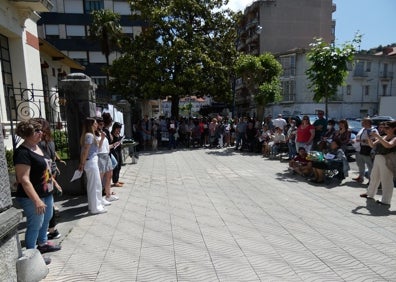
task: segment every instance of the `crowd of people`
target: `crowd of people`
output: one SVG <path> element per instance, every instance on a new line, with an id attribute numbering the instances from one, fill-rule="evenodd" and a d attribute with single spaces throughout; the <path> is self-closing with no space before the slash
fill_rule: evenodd
<path id="1" fill-rule="evenodd" d="M 212 118 L 193 118 L 176 120 L 169 118 L 150 119 L 146 115 L 134 128 L 134 136 L 145 149 L 151 148 L 157 150 L 159 146 L 167 146 L 168 150 L 182 146 L 187 147 L 230 148 L 237 151 L 255 152 L 261 154 L 266 158 L 274 158 L 283 153 L 289 162 L 289 169 L 315 183 L 324 183 L 327 171 L 331 171 L 341 179 L 348 175 L 349 167 L 347 155 L 348 147 L 352 144 L 356 151 L 356 160 L 359 174 L 352 180 L 362 184 L 367 177 L 367 192 L 359 195 L 364 198 L 374 199 L 378 189 L 382 187 L 382 198 L 376 202 L 386 207 L 390 207 L 394 184 L 393 180 L 396 175 L 396 121 L 383 123 L 378 130 L 374 128 L 370 119 L 366 118 L 362 120 L 362 128 L 352 141 L 347 120 L 340 120 L 336 130 L 336 121 L 325 119 L 323 111 L 319 111 L 317 118 L 312 125 L 308 116 L 303 116 L 301 122 L 292 118 L 285 120 L 280 113 L 275 120 L 270 115 L 262 122 L 245 117 L 234 120 L 219 116 Z M 43 119 L 30 119 L 17 124 L 16 134 L 25 140 L 14 152 L 14 161 L 17 184 L 16 200 L 23 209 L 27 220 L 25 243 L 27 249 L 37 248 L 41 253 L 59 251 L 61 247 L 48 241 L 62 236 L 56 229 L 53 192 L 62 193 L 62 189 L 55 179 L 59 171 L 56 161 L 62 161 L 56 152 L 48 122 Z M 86 172 L 87 186 L 88 210 L 92 215 L 106 213 L 106 207 L 118 199 L 111 187 L 122 187 L 123 183 L 118 179 L 122 163 L 121 148 L 122 136 L 120 136 L 121 124 L 113 121 L 109 113 L 105 113 L 100 117 L 86 118 L 81 135 L 81 154 L 78 170 Z M 49 258 L 43 258 L 49 263 Z"/>
<path id="2" fill-rule="evenodd" d="M 48 240 L 58 239 L 62 236 L 56 228 L 56 220 L 54 204 L 54 195 L 62 195 L 62 188 L 56 180 L 56 176 L 61 172 L 57 166 L 57 161 L 66 165 L 56 152 L 49 123 L 45 119 L 39 118 L 34 118 L 21 122 L 17 125 L 16 134 L 24 140 L 16 149 L 14 153 L 14 163 L 17 183 L 16 200 L 22 208 L 26 217 L 26 223 L 25 244 L 27 249 L 37 249 L 43 254 L 61 250 L 61 246 Z M 107 212 L 104 207 L 119 199 L 111 189 L 111 187 L 123 187 L 123 182 L 119 181 L 119 175 L 122 163 L 120 131 L 122 127 L 121 123 L 113 122 L 110 114 L 104 113 L 101 117 L 87 118 L 84 124 L 80 141 L 81 145 L 81 155 L 78 170 L 85 171 L 87 179 L 87 189 L 88 209 L 90 214 L 101 214 Z M 47 265 L 51 262 L 50 258 L 42 256 Z"/>

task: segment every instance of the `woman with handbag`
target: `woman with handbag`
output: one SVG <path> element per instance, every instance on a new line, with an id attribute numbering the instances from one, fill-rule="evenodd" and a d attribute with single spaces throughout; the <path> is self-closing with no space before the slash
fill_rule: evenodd
<path id="1" fill-rule="evenodd" d="M 98 165 L 102 183 L 104 187 L 105 195 L 104 200 L 103 198 L 104 203 L 111 202 L 115 201 L 119 199 L 115 194 L 111 192 L 111 181 L 112 177 L 113 169 L 112 161 L 110 155 L 110 149 L 111 149 L 119 145 L 119 141 L 110 145 L 106 132 L 104 130 L 105 123 L 103 117 L 97 117 L 96 120 L 98 124 L 98 133 L 105 132 L 106 136 L 103 141 L 102 146 L 98 150 Z"/>
<path id="2" fill-rule="evenodd" d="M 53 181 L 51 171 L 51 159 L 47 158 L 42 150 L 38 145 L 42 137 L 42 127 L 40 123 L 32 119 L 26 121 L 22 121 L 17 125 L 16 134 L 25 140 L 14 152 L 14 162 L 17 184 L 16 201 L 20 204 L 24 211 L 26 218 L 26 225 L 25 242 L 27 250 L 36 248 L 36 242 L 38 245 L 37 249 L 42 253 L 58 251 L 61 247 L 48 242 L 47 234 L 49 222 L 52 216 L 53 208 Z M 45 263 L 49 263 L 48 259 Z"/>
<path id="3" fill-rule="evenodd" d="M 369 146 L 368 141 L 372 132 L 377 132 L 376 128 L 372 128 L 372 122 L 370 118 L 366 118 L 362 120 L 362 129 L 358 133 L 354 142 L 358 143 L 357 144 L 356 149 L 357 149 L 356 154 L 356 162 L 358 167 L 359 173 L 357 177 L 352 179 L 362 184 L 364 180 L 366 165 L 368 172 L 368 176 L 370 176 L 373 165 L 373 161 L 371 151 L 372 153 L 372 148 Z"/>
<path id="4" fill-rule="evenodd" d="M 377 200 L 377 203 L 390 207 L 394 186 L 393 180 L 394 176 L 393 172 L 394 168 L 388 166 L 387 157 L 392 157 L 394 158 L 396 150 L 396 121 L 386 122 L 384 129 L 387 134 L 383 138 L 376 132 L 372 132 L 370 136 L 376 140 L 367 139 L 370 147 L 375 148 L 376 155 L 375 156 L 373 168 L 370 177 L 370 183 L 367 192 L 360 195 L 360 197 L 373 199 L 377 192 L 380 183 L 382 187 L 382 196 L 381 200 Z"/>

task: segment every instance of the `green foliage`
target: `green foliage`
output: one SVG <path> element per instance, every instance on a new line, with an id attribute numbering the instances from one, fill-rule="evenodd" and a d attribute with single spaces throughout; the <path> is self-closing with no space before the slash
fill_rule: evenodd
<path id="1" fill-rule="evenodd" d="M 67 159 L 69 158 L 68 153 L 69 152 L 68 147 L 68 141 L 66 131 L 56 130 L 53 133 L 53 137 L 56 149 L 62 160 L 63 159 Z"/>
<path id="2" fill-rule="evenodd" d="M 112 51 L 120 45 L 120 41 L 122 37 L 122 29 L 120 23 L 120 15 L 110 10 L 105 9 L 103 10 L 94 10 L 91 15 L 92 15 L 92 22 L 89 27 L 90 34 L 90 38 L 94 40 L 99 40 L 100 42 L 102 52 L 105 56 L 107 65 L 109 65 L 109 56 Z"/>
<path id="3" fill-rule="evenodd" d="M 15 170 L 13 160 L 13 150 L 6 150 L 6 154 L 7 166 L 9 172 L 14 172 Z"/>
<path id="4" fill-rule="evenodd" d="M 307 69 L 306 73 L 310 81 L 309 87 L 314 93 L 313 101 L 318 102 L 325 98 L 326 106 L 326 114 L 328 117 L 327 108 L 327 100 L 336 95 L 338 87 L 343 84 L 348 73 L 347 64 L 353 61 L 354 55 L 356 52 L 361 41 L 361 36 L 357 34 L 352 42 L 348 42 L 339 47 L 327 43 L 320 39 L 316 39 L 314 43 L 310 44 L 311 49 L 306 56 L 311 66 Z"/>
<path id="5" fill-rule="evenodd" d="M 236 72 L 243 80 L 249 91 L 254 94 L 255 101 L 260 105 L 264 106 L 269 103 L 275 102 L 281 100 L 281 90 L 279 78 L 282 71 L 282 66 L 271 53 L 264 53 L 259 56 L 249 55 L 241 55 L 236 62 Z"/>
<path id="6" fill-rule="evenodd" d="M 210 95 L 219 101 L 231 100 L 230 78 L 233 71 L 233 66 L 236 55 L 235 47 L 236 33 L 236 16 L 232 11 L 221 9 L 223 1 L 190 0 L 173 0 L 169 1 L 147 0 L 130 1 L 132 11 L 141 11 L 134 15 L 134 19 L 147 23 L 142 32 L 129 42 L 124 42 L 122 49 L 124 55 L 113 63 L 110 72 L 113 79 L 110 85 L 111 89 L 132 98 L 124 97 L 129 100 L 148 98 L 157 98 L 172 97 L 172 112 L 173 116 L 178 116 L 178 102 L 181 97 L 192 95 L 202 96 Z"/>

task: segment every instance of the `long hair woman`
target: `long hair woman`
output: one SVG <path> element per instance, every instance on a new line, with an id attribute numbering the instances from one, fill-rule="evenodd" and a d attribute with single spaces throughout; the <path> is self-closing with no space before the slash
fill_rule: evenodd
<path id="1" fill-rule="evenodd" d="M 80 142 L 82 148 L 80 158 L 80 164 L 78 169 L 81 171 L 85 171 L 87 178 L 87 186 L 88 208 L 91 214 L 99 214 L 107 212 L 104 208 L 102 202 L 102 186 L 98 163 L 98 155 L 97 157 L 98 150 L 101 146 L 105 137 L 105 133 L 103 132 L 98 136 L 95 135 L 96 130 L 97 132 L 98 125 L 95 119 L 87 117 L 85 121 L 83 128 L 81 137 Z"/>

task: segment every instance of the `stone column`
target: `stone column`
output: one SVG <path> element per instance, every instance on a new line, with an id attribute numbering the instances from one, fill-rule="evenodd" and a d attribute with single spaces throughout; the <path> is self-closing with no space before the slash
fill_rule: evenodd
<path id="1" fill-rule="evenodd" d="M 4 146 L 4 137 L 0 129 L 0 263 L 0 281 L 17 281 L 16 268 L 16 260 L 21 256 L 17 228 L 19 223 L 22 218 L 22 212 L 12 207 L 11 192 L 9 184 L 9 176 L 8 172 Z"/>
<path id="2" fill-rule="evenodd" d="M 96 94 L 95 96 L 96 85 L 92 82 L 90 77 L 82 73 L 72 73 L 59 83 L 59 93 L 60 97 L 64 98 L 66 102 L 66 110 L 67 130 L 70 160 L 67 161 L 67 166 L 57 178 L 58 181 L 64 189 L 64 193 L 71 195 L 80 195 L 85 193 L 85 176 L 75 181 L 70 186 L 70 180 L 75 170 L 78 168 L 80 156 L 80 138 L 84 121 L 86 117 L 96 117 Z"/>

